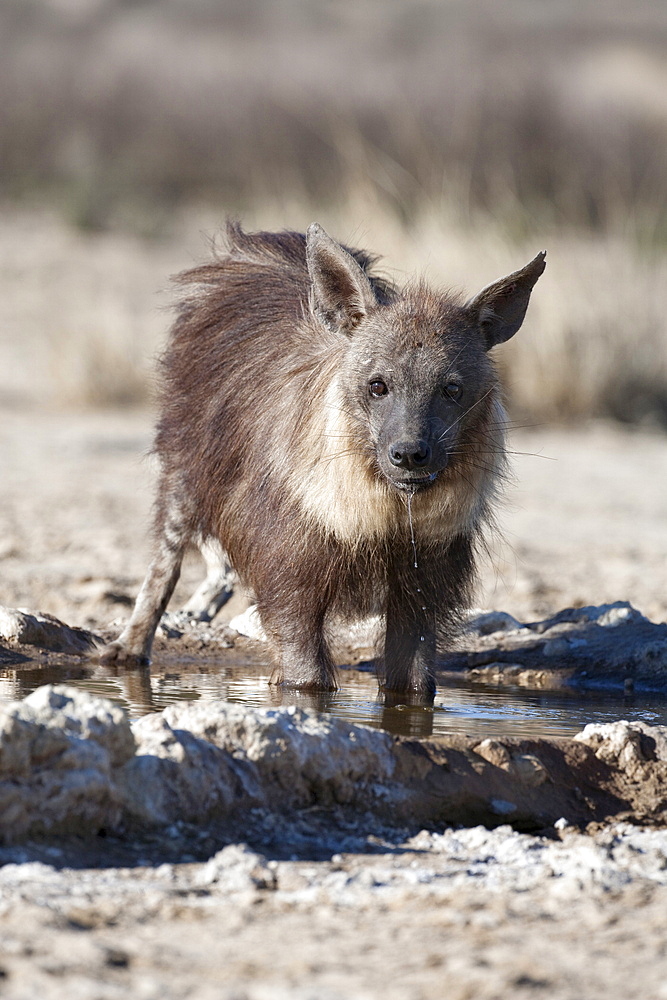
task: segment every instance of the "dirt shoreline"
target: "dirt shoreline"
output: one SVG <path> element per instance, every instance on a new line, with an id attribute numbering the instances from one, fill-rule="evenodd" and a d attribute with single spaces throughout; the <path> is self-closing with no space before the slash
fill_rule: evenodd
<path id="1" fill-rule="evenodd" d="M 342 1000 L 347 997 L 431 1000 L 446 995 L 458 1000 L 546 996 L 561 1000 L 666 998 L 667 827 L 645 828 L 626 821 L 590 823 L 584 834 L 562 817 L 540 835 L 519 833 L 510 827 L 399 826 L 389 798 L 383 815 L 363 809 L 364 791 L 335 755 L 355 744 L 345 726 L 338 726 L 338 742 L 331 745 L 333 767 L 305 766 L 302 779 L 291 746 L 277 754 L 285 728 L 258 758 L 273 798 L 291 767 L 298 786 L 293 808 L 253 808 L 225 822 L 224 816 L 190 822 L 177 818 L 182 806 L 174 799 L 170 824 L 125 835 L 54 836 L 0 849 L 0 994 L 13 1000 L 74 998 L 105 1000 L 127 995 L 156 1000 L 265 1000 L 275 998 Z M 601 743 L 589 733 L 589 748 L 578 743 L 579 761 L 602 767 L 616 760 L 627 794 L 642 795 L 644 783 L 664 816 L 665 729 L 655 739 Z M 174 769 L 187 763 L 197 711 L 187 707 L 168 714 L 187 759 L 169 749 L 162 780 L 174 781 Z M 378 772 L 392 779 L 381 759 L 389 738 L 374 732 L 357 751 L 366 784 L 375 771 L 362 762 L 377 752 Z M 516 758 L 515 788 L 548 793 L 548 784 L 524 754 Z M 324 793 L 323 779 L 358 800 L 304 808 L 308 782 Z M 486 740 L 473 751 L 496 782 L 503 746 Z M 248 749 L 257 748 L 256 717 L 236 731 Z M 146 736 L 161 733 L 159 720 L 149 716 L 134 726 Z M 96 738 L 123 758 L 129 749 L 98 731 Z M 212 736 L 214 708 L 200 718 L 200 730 Z M 439 745 L 432 745 L 433 764 L 449 773 Z M 300 733 L 312 741 L 314 721 L 302 716 Z M 429 775 L 418 767 L 415 773 L 428 793 Z M 144 809 L 141 788 L 134 789 L 134 808 Z M 584 792 L 569 801 L 587 803 L 588 787 L 578 778 Z M 414 757 L 415 746 L 398 743 L 397 750 Z M 143 786 L 147 801 L 155 797 L 155 787 Z M 259 724 L 274 728 L 271 715 Z M 65 772 L 63 788 L 74 789 Z M 57 794 L 47 803 L 57 811 Z M 329 754 L 328 739 L 318 752 Z"/>
<path id="2" fill-rule="evenodd" d="M 368 827 L 322 837 L 321 852 L 282 831 L 284 845 L 296 860 L 278 856 L 256 838 L 252 851 L 217 856 L 231 833 L 182 827 L 157 842 L 138 844 L 130 857 L 112 841 L 34 843 L 0 850 L 1 996 L 19 1000 L 35 997 L 105 1000 L 127 995 L 154 1000 L 229 1000 L 375 998 L 413 1000 L 550 996 L 550 1000 L 666 998 L 667 834 L 625 826 L 581 834 L 564 829 L 561 841 L 513 833 L 510 829 L 431 832 L 388 842 L 380 829 Z M 75 414 L 6 409 L 0 426 L 0 461 L 4 471 L 0 513 L 0 604 L 44 610 L 78 626 L 100 628 L 126 615 L 146 566 L 151 498 L 150 413 Z M 507 542 L 494 567 L 484 570 L 480 606 L 501 609 L 524 621 L 544 617 L 566 606 L 628 600 L 655 622 L 667 618 L 663 573 L 667 548 L 667 448 L 663 437 L 600 426 L 578 431 L 516 431 L 514 465 L 517 481 L 501 520 Z M 175 602 L 183 601 L 200 579 L 195 558 L 188 562 Z M 193 860 L 192 844 L 203 844 L 215 861 Z M 570 844 L 567 857 L 550 853 Z"/>

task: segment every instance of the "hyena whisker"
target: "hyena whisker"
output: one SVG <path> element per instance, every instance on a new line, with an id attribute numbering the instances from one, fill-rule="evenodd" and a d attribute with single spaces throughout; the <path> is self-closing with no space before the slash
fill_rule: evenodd
<path id="1" fill-rule="evenodd" d="M 320 463 L 324 463 L 325 464 L 341 458 L 356 454 L 358 453 L 356 449 L 352 448 L 348 448 L 330 455 L 327 455 L 320 459 Z"/>
<path id="2" fill-rule="evenodd" d="M 494 383 L 487 391 L 452 422 L 440 436 L 439 441 L 443 441 L 448 433 L 452 430 L 454 426 L 462 421 L 468 414 L 485 400 L 493 392 L 498 390 L 498 384 Z"/>
<path id="3" fill-rule="evenodd" d="M 476 455 L 495 455 L 510 456 L 531 457 L 551 461 L 558 461 L 553 456 L 549 456 L 539 453 L 500 448 L 493 448 L 482 450 L 478 448 L 474 450 Z M 463 454 L 468 454 L 464 451 L 453 451 L 449 452 L 452 457 Z"/>
<path id="4" fill-rule="evenodd" d="M 487 473 L 493 473 L 497 479 L 507 482 L 512 482 L 512 475 L 506 472 L 501 469 L 497 469 L 493 464 L 487 463 L 475 462 L 471 460 L 467 460 L 465 463 L 465 469 L 473 469 Z"/>
<path id="5" fill-rule="evenodd" d="M 539 423 L 517 423 L 516 421 L 508 419 L 509 420 L 501 420 L 491 423 L 491 427 L 496 427 L 506 432 L 509 432 L 517 430 L 538 430 L 542 429 L 544 425 Z"/>
<path id="6" fill-rule="evenodd" d="M 558 461 L 555 457 L 533 452 L 506 449 L 503 454 L 511 456 L 530 457 L 550 461 Z"/>

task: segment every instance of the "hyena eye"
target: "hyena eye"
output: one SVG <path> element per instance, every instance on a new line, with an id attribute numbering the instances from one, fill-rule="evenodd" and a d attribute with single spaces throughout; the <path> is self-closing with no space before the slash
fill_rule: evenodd
<path id="1" fill-rule="evenodd" d="M 449 382 L 445 387 L 445 393 L 448 397 L 452 399 L 456 399 L 460 396 L 462 391 L 461 386 L 457 383 L 453 382 Z"/>
<path id="2" fill-rule="evenodd" d="M 388 388 L 384 381 L 379 379 L 375 379 L 369 383 L 369 391 L 372 396 L 376 398 L 382 397 L 388 393 Z"/>

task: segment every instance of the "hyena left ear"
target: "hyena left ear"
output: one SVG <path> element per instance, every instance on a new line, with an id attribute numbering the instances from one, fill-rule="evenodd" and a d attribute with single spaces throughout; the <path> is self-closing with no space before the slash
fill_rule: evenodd
<path id="1" fill-rule="evenodd" d="M 368 278 L 356 260 L 339 244 L 330 237 L 316 222 L 308 227 L 306 239 L 306 250 L 307 264 L 312 284 L 311 305 L 315 314 L 330 328 L 348 333 L 352 332 L 373 305 L 377 305 L 374 293 Z"/>
<path id="2" fill-rule="evenodd" d="M 487 350 L 510 339 L 519 329 L 523 322 L 533 287 L 545 269 L 546 251 L 542 251 L 525 267 L 487 286 L 473 298 L 468 301 L 464 307 L 480 330 L 485 340 Z"/>

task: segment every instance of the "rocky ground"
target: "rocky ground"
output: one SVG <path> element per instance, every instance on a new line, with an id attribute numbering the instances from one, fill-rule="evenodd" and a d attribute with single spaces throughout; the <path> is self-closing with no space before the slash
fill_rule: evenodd
<path id="1" fill-rule="evenodd" d="M 0 849 L 1 995 L 14 998 L 168 998 L 393 998 L 480 997 L 629 998 L 666 996 L 667 837 L 664 787 L 667 781 L 667 730 L 621 724 L 587 728 L 576 741 L 409 741 L 298 710 L 245 710 L 239 706 L 176 706 L 132 725 L 112 704 L 68 688 L 43 689 L 2 711 L 1 833 L 22 843 Z M 502 816 L 521 826 L 542 825 L 535 834 L 517 832 Z"/>
<path id="2" fill-rule="evenodd" d="M 586 809 L 577 818 L 548 814 L 515 832 L 501 813 L 519 787 L 555 803 L 555 766 L 515 760 L 540 756 L 543 750 L 457 745 L 471 769 L 511 784 L 495 795 L 484 785 L 487 830 L 475 817 L 393 809 L 391 796 L 382 810 L 320 803 L 315 792 L 286 810 L 257 801 L 232 820 L 174 799 L 158 824 L 92 824 L 86 837 L 56 824 L 45 837 L 30 820 L 0 851 L 0 995 L 17 1000 L 36 997 L 105 1000 L 118 996 L 233 1000 L 367 998 L 592 998 L 667 998 L 667 845 L 661 754 L 651 734 L 615 747 L 594 736 L 575 752 L 623 780 L 606 786 L 602 805 L 574 782 Z M 143 413 L 64 414 L 13 407 L 2 411 L 0 446 L 3 488 L 0 504 L 0 604 L 52 613 L 75 625 L 98 629 L 125 615 L 147 563 L 146 525 L 151 502 L 150 415 Z M 495 565 L 485 570 L 480 605 L 506 611 L 524 622 L 546 617 L 567 606 L 627 600 L 656 623 L 667 618 L 663 573 L 667 546 L 667 451 L 663 437 L 598 426 L 586 431 L 523 430 L 515 434 L 517 485 L 502 516 L 504 541 L 495 543 Z M 163 738 L 164 759 L 145 743 L 144 754 L 181 777 L 189 759 L 180 739 Z M 1 810 L 7 823 L 32 804 L 43 818 L 38 781 Z M 4 723 L 1 777 L 16 793 L 19 762 Z M 155 771 L 138 784 L 140 799 L 155 804 L 160 781 Z M 182 601 L 199 580 L 199 565 L 193 556 L 176 599 Z M 459 774 L 451 746 L 449 771 L 434 749 L 429 774 Z M 90 805 L 78 764 L 67 773 L 82 803 Z M 70 815 L 72 800 L 51 794 L 48 802 Z M 50 751 L 68 766 L 63 748 Z M 190 779 L 177 786 L 187 799 Z M 244 606 L 238 598 L 227 616 Z M 492 799 L 501 812 L 487 813 Z"/>
<path id="3" fill-rule="evenodd" d="M 594 836 L 567 834 L 557 843 L 500 828 L 422 833 L 399 844 L 374 840 L 371 853 L 360 853 L 354 843 L 323 860 L 283 859 L 232 844 L 204 864 L 142 861 L 135 868 L 119 863 L 105 869 L 61 867 L 68 854 L 56 846 L 36 860 L 34 850 L 5 851 L 6 865 L 0 870 L 3 996 L 19 999 L 113 1000 L 129 996 L 154 1000 L 344 1000 L 451 998 L 457 1000 L 547 997 L 555 1000 L 667 997 L 665 834 L 613 826 Z"/>

